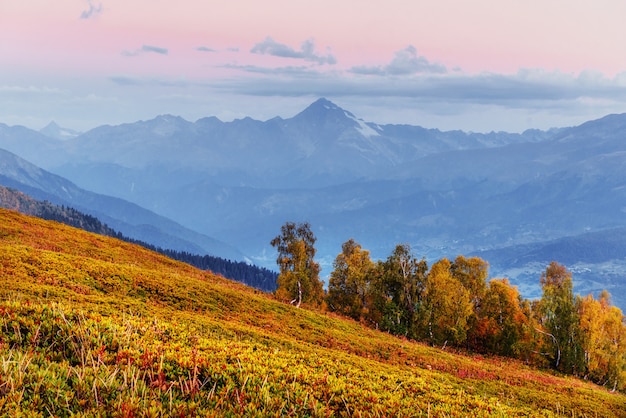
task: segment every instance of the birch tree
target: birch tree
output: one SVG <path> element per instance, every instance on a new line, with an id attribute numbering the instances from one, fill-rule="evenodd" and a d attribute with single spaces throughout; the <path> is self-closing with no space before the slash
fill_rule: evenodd
<path id="1" fill-rule="evenodd" d="M 298 224 L 291 222 L 287 222 L 281 228 L 281 234 L 272 239 L 270 244 L 278 250 L 277 263 L 279 267 L 276 295 L 278 299 L 287 301 L 293 305 L 300 307 L 302 303 L 309 303 L 313 305 L 320 305 L 323 301 L 324 295 L 323 284 L 319 278 L 320 267 L 318 263 L 314 261 L 316 250 L 314 246 L 316 239 L 308 222 Z"/>

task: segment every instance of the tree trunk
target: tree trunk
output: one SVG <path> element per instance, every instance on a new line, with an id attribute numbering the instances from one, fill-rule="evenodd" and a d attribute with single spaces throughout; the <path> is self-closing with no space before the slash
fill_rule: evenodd
<path id="1" fill-rule="evenodd" d="M 298 297 L 290 302 L 292 305 L 297 301 L 296 307 L 299 308 L 301 304 L 302 300 L 302 293 L 301 282 L 299 281 L 297 282 L 298 286 Z"/>
<path id="2" fill-rule="evenodd" d="M 556 338 L 553 334 L 546 332 L 543 331 L 536 328 L 534 329 L 539 332 L 552 338 L 557 350 L 557 355 L 555 367 L 557 370 L 560 363 L 561 353 L 561 351 L 560 346 L 557 339 Z"/>

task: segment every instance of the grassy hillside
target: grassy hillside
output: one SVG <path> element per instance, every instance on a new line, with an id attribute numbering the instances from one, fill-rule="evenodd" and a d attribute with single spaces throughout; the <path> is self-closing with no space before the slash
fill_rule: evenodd
<path id="1" fill-rule="evenodd" d="M 593 416 L 626 416 L 626 397 L 578 380 L 535 370 L 509 360 L 455 354 L 396 338 L 364 327 L 355 322 L 278 303 L 266 294 L 167 258 L 134 245 L 0 209 L 0 415 L 26 413 L 30 416 L 229 416 Z"/>
<path id="2" fill-rule="evenodd" d="M 38 217 L 43 219 L 52 220 L 98 234 L 117 238 L 127 242 L 138 244 L 144 247 L 161 253 L 167 256 L 187 263 L 202 269 L 218 272 L 224 276 L 261 290 L 271 292 L 276 289 L 276 283 L 277 273 L 272 271 L 242 262 L 236 262 L 209 255 L 199 255 L 168 249 L 163 249 L 139 240 L 127 237 L 111 228 L 93 216 L 85 214 L 70 207 L 59 206 L 46 201 L 39 201 L 17 190 L 0 186 L 0 207 L 15 210 L 21 213 Z"/>

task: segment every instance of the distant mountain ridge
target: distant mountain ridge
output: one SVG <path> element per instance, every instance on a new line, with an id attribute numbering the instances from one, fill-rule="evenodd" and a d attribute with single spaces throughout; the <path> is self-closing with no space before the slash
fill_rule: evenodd
<path id="1" fill-rule="evenodd" d="M 210 254 L 234 260 L 242 260 L 244 256 L 236 250 L 224 243 L 185 228 L 172 221 L 122 199 L 101 195 L 81 189 L 71 182 L 57 175 L 47 172 L 7 151 L 0 149 L 0 184 L 17 189 L 39 200 L 46 200 L 58 205 L 70 206 L 78 209 L 101 220 L 126 236 L 165 248 L 199 254 Z"/>
<path id="2" fill-rule="evenodd" d="M 0 126 L 0 146 L 91 191 L 124 199 L 175 221 L 189 229 L 225 241 L 262 266 L 275 266 L 274 251 L 268 243 L 285 221 L 309 221 L 318 238 L 318 256 L 326 276 L 343 242 L 353 237 L 376 258 L 385 258 L 397 243 L 410 243 L 417 255 L 430 259 L 491 251 L 493 275 L 507 274 L 530 297 L 538 292 L 537 279 L 547 262 L 532 250 L 524 266 L 515 266 L 505 255 L 510 248 L 548 248 L 552 245 L 569 246 L 565 238 L 590 242 L 583 234 L 616 230 L 626 226 L 626 114 L 609 116 L 577 126 L 541 131 L 477 133 L 431 129 L 408 125 L 381 125 L 363 120 L 326 99 L 320 99 L 288 119 L 277 117 L 263 122 L 248 118 L 225 122 L 211 116 L 190 122 L 176 116 L 163 115 L 147 121 L 98 127 L 69 140 L 60 141 L 20 127 Z M 626 255 L 607 249 L 605 260 L 577 266 L 580 292 L 595 291 L 603 286 L 618 291 L 626 280 L 626 274 L 619 273 Z M 584 246 L 573 246 L 567 257 L 585 259 Z M 626 297 L 614 303 L 626 308 Z"/>
<path id="3" fill-rule="evenodd" d="M 101 126 L 88 131 L 69 141 L 60 141 L 52 144 L 42 138 L 16 143 L 3 139 L 0 146 L 39 166 L 66 175 L 77 172 L 84 166 L 111 165 L 123 167 L 128 170 L 162 167 L 166 168 L 174 175 L 190 172 L 203 173 L 211 176 L 220 175 L 235 176 L 238 185 L 243 184 L 253 187 L 289 187 L 304 181 L 318 187 L 366 178 L 376 178 L 394 167 L 435 153 L 463 149 L 479 149 L 500 146 L 512 143 L 542 141 L 551 134 L 540 131 L 528 131 L 522 134 L 497 133 L 481 134 L 452 131 L 447 132 L 406 125 L 381 125 L 365 122 L 326 99 L 320 99 L 290 119 L 274 118 L 263 122 L 247 118 L 225 123 L 214 117 L 200 119 L 194 123 L 173 115 L 161 115 L 151 120 L 113 126 Z M 32 144 L 46 142 L 46 156 Z"/>
<path id="4" fill-rule="evenodd" d="M 59 126 L 56 122 L 52 121 L 47 125 L 43 128 L 38 131 L 45 135 L 56 139 L 63 140 L 71 139 L 76 137 L 81 134 L 81 132 Z"/>

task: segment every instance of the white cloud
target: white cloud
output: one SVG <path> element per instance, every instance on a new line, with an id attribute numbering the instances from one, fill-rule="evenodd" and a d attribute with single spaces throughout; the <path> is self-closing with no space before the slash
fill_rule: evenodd
<path id="1" fill-rule="evenodd" d="M 251 49 L 251 53 L 268 55 L 285 58 L 302 59 L 306 61 L 314 62 L 321 65 L 326 64 L 336 64 L 337 62 L 336 58 L 328 50 L 326 55 L 321 55 L 315 52 L 315 43 L 312 39 L 306 40 L 301 44 L 300 50 L 297 50 L 285 44 L 278 43 L 268 36 L 264 41 L 258 43 Z"/>
<path id="2" fill-rule="evenodd" d="M 0 92 L 7 93 L 25 94 L 23 93 L 32 94 L 62 94 L 65 92 L 58 88 L 53 88 L 45 86 L 42 87 L 30 85 L 29 86 L 9 85 L 0 85 Z"/>
<path id="3" fill-rule="evenodd" d="M 384 66 L 356 66 L 351 68 L 350 72 L 363 75 L 410 75 L 426 73 L 436 73 L 440 74 L 448 72 L 446 68 L 443 64 L 431 63 L 424 57 L 417 54 L 417 50 L 414 46 L 410 45 L 409 46 L 395 53 L 394 57 L 390 63 Z"/>
<path id="4" fill-rule="evenodd" d="M 80 16 L 81 19 L 90 19 L 95 17 L 102 13 L 103 8 L 102 3 L 98 3 L 97 5 L 91 0 L 85 0 L 88 4 L 88 9 L 83 11 Z"/>

